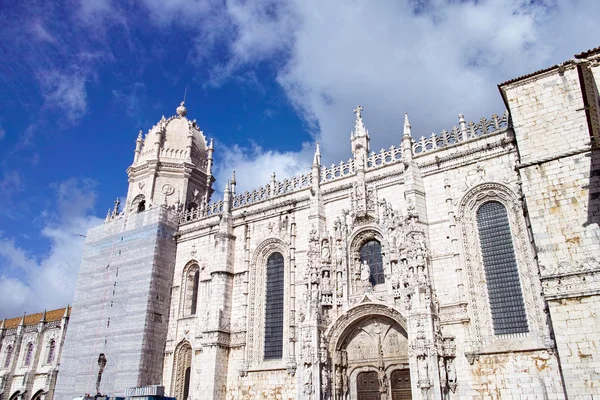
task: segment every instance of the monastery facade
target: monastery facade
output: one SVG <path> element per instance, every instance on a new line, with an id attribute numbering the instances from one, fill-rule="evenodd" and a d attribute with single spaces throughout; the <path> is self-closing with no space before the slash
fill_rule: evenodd
<path id="1" fill-rule="evenodd" d="M 225 184 L 223 199 L 214 200 L 213 147 L 181 103 L 173 117 L 163 119 L 137 139 L 126 201 L 108 214 L 106 222 L 88 232 L 56 389 L 56 400 L 69 400 L 85 392 L 121 396 L 127 388 L 161 383 L 176 399 L 394 399 L 589 399 L 600 394 L 600 191 L 599 118 L 600 50 L 595 48 L 565 63 L 498 85 L 508 112 L 470 123 L 460 116 L 456 127 L 415 141 L 407 115 L 396 146 L 373 153 L 361 106 L 355 109 L 355 126 L 350 139 L 351 160 L 325 168 L 317 145 L 311 170 L 292 178 L 272 181 L 250 192 L 238 193 L 234 174 Z"/>
<path id="2" fill-rule="evenodd" d="M 71 309 L 68 307 L 41 313 L 26 315 L 17 318 L 5 319 L 0 322 L 0 399 L 23 400 L 27 399 L 38 400 L 49 400 L 53 398 L 64 340 Z"/>

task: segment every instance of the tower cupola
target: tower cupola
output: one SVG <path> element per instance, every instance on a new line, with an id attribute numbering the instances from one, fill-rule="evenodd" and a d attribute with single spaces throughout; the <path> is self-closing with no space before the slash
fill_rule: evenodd
<path id="1" fill-rule="evenodd" d="M 190 120 L 186 117 L 187 109 L 182 101 L 170 118 L 162 117 L 147 133 L 143 138 L 139 135 L 136 142 L 134 161 L 127 171 L 129 178 L 129 188 L 125 213 L 138 212 L 152 206 L 179 207 L 193 208 L 203 201 L 208 202 L 213 191 L 212 156 L 214 150 L 211 142 L 210 146 L 195 120 Z"/>

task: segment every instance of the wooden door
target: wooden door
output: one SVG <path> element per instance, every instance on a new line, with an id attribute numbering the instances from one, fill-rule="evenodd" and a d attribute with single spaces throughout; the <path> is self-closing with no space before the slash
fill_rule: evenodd
<path id="1" fill-rule="evenodd" d="M 378 377 L 377 372 L 373 371 L 369 372 L 363 372 L 358 375 L 357 380 L 357 396 L 358 400 L 380 400 L 380 386 Z"/>
<path id="2" fill-rule="evenodd" d="M 407 369 L 403 369 L 394 371 L 391 375 L 392 400 L 411 400 L 412 398 L 411 390 L 410 371 Z"/>

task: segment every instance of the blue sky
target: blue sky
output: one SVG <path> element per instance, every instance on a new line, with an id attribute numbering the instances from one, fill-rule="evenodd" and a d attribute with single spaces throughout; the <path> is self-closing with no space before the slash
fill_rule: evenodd
<path id="1" fill-rule="evenodd" d="M 71 300 L 81 254 L 83 235 L 89 227 L 99 223 L 116 197 L 126 195 L 126 169 L 131 163 L 138 130 L 146 131 L 164 115 L 173 115 L 187 88 L 188 117 L 195 118 L 207 137 L 215 139 L 218 190 L 235 169 L 241 191 L 265 184 L 274 170 L 280 178 L 308 170 L 315 141 L 320 140 L 326 165 L 350 157 L 349 135 L 353 125 L 352 108 L 362 103 L 374 150 L 399 144 L 404 111 L 409 113 L 415 137 L 452 128 L 460 112 L 473 121 L 505 111 L 496 87 L 497 83 L 569 59 L 573 54 L 600 45 L 600 35 L 594 18 L 600 15 L 600 3 L 594 0 L 398 1 L 256 1 L 112 0 L 14 1 L 0 0 L 0 221 L 0 318 L 64 306 Z"/>

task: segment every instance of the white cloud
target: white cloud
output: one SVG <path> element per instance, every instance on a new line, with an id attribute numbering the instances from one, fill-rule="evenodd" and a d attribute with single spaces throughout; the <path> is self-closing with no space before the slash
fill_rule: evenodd
<path id="1" fill-rule="evenodd" d="M 353 124 L 352 108 L 359 103 L 365 107 L 364 115 L 372 137 L 373 150 L 399 143 L 404 110 L 410 114 L 415 135 L 420 136 L 450 128 L 457 123 L 457 114 L 462 113 L 474 120 L 503 112 L 504 106 L 496 88 L 498 83 L 569 58 L 572 54 L 597 45 L 600 40 L 600 32 L 594 28 L 595 15 L 600 15 L 600 3 L 593 0 L 530 2 L 511 0 L 500 1 L 456 2 L 437 0 L 417 3 L 423 7 L 416 10 L 411 2 L 349 2 L 343 3 L 300 0 L 287 7 L 278 7 L 274 13 L 271 2 L 261 2 L 262 11 L 257 11 L 257 3 L 228 2 L 229 15 L 237 30 L 237 35 L 230 47 L 232 55 L 227 65 L 218 67 L 219 72 L 233 73 L 242 66 L 270 58 L 278 65 L 278 80 L 299 113 L 315 128 L 313 132 L 322 143 L 325 161 L 332 162 L 349 157 L 350 146 L 339 146 L 340 138 L 347 138 Z"/>
<path id="2" fill-rule="evenodd" d="M 232 176 L 232 172 L 236 171 L 236 192 L 240 193 L 267 185 L 271 180 L 271 174 L 275 171 L 277 180 L 304 173 L 309 171 L 314 151 L 309 144 L 304 143 L 302 152 L 281 152 L 270 150 L 266 150 L 255 144 L 248 147 L 234 146 L 229 148 L 223 147 L 217 142 L 215 154 L 217 158 L 215 162 L 217 185 L 216 189 L 217 193 L 212 200 L 219 200 L 225 184 Z"/>
<path id="3" fill-rule="evenodd" d="M 44 98 L 46 107 L 57 109 L 62 112 L 71 123 L 77 123 L 85 114 L 87 110 L 87 99 L 86 84 L 87 78 L 85 73 L 79 72 L 68 73 L 64 71 L 54 70 L 39 73 L 39 80 Z"/>
<path id="4" fill-rule="evenodd" d="M 337 162 L 350 156 L 350 144 L 340 145 L 340 139 L 348 138 L 353 125 L 352 109 L 358 104 L 365 106 L 364 117 L 371 134 L 373 150 L 399 144 L 404 111 L 409 113 L 416 137 L 456 126 L 459 112 L 474 120 L 504 112 L 504 106 L 496 87 L 498 83 L 568 59 L 575 53 L 600 44 L 600 32 L 596 28 L 596 16 L 600 14 L 600 2 L 593 0 L 489 0 L 467 1 L 433 0 L 390 2 L 374 1 L 324 2 L 320 0 L 297 0 L 283 3 L 269 0 L 251 2 L 228 0 L 223 8 L 213 4 L 210 12 L 198 2 L 168 1 L 164 7 L 155 0 L 145 0 L 152 22 L 162 26 L 173 24 L 190 26 L 189 21 L 194 20 L 198 29 L 190 54 L 199 60 L 199 68 L 210 69 L 211 84 L 219 86 L 229 79 L 245 75 L 259 63 L 267 62 L 275 68 L 278 81 L 291 103 L 308 124 L 315 139 L 322 141 L 324 163 Z M 304 150 L 278 154 L 275 142 L 268 148 L 242 152 L 235 148 L 229 152 L 243 158 L 235 164 L 251 167 L 262 175 L 248 178 L 250 182 L 262 185 L 272 169 L 302 164 Z M 269 159 L 280 161 L 267 166 L 264 161 Z M 214 58 L 207 62 L 208 55 Z"/>
<path id="5" fill-rule="evenodd" d="M 95 198 L 94 183 L 87 180 L 71 179 L 53 186 L 56 196 L 56 209 L 45 217 L 46 224 L 39 234 L 50 243 L 50 249 L 45 257 L 37 259 L 18 246 L 9 238 L 0 236 L 0 259 L 5 267 L 0 271 L 0 291 L 2 298 L 0 305 L 0 316 L 12 317 L 21 315 L 23 312 L 32 313 L 47 309 L 63 307 L 72 301 L 74 286 L 78 273 L 83 247 L 83 236 L 89 227 L 99 224 L 101 220 L 90 214 Z"/>

